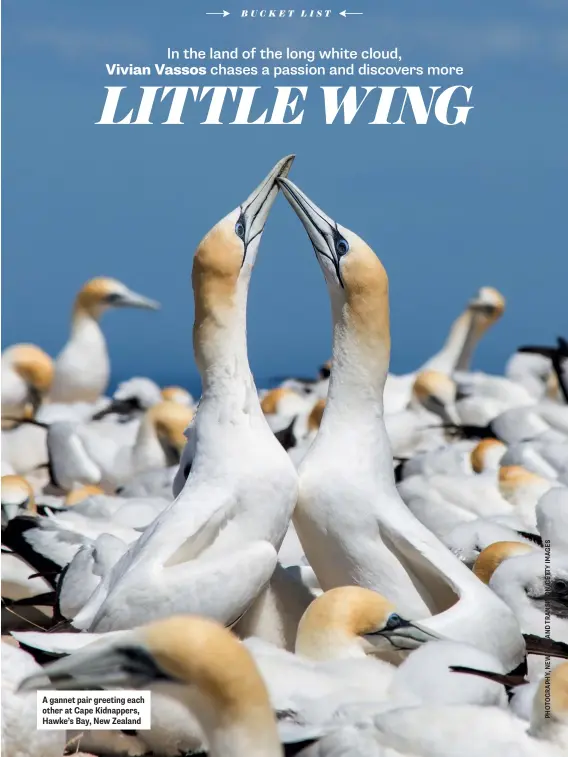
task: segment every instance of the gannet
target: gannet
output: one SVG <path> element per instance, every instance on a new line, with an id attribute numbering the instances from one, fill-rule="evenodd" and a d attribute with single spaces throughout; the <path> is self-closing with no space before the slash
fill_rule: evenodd
<path id="1" fill-rule="evenodd" d="M 188 721 L 196 718 L 203 733 L 210 757 L 281 757 L 283 753 L 279 732 L 270 704 L 268 692 L 251 655 L 232 633 L 214 621 L 200 617 L 180 615 L 149 624 L 137 630 L 85 649 L 45 667 L 43 673 L 28 676 L 20 686 L 20 691 L 29 691 L 44 684 L 47 676 L 51 687 L 61 689 L 68 687 L 92 688 L 102 685 L 106 687 L 144 688 L 149 687 L 169 697 L 174 707 L 184 707 Z"/>
<path id="2" fill-rule="evenodd" d="M 34 414 L 51 385 L 54 371 L 52 360 L 44 351 L 32 344 L 18 344 L 7 348 L 2 354 L 1 361 L 1 371 L 2 379 L 1 398 L 2 416 L 12 418 L 28 417 Z M 2 428 L 10 428 L 13 422 L 2 419 Z"/>
<path id="3" fill-rule="evenodd" d="M 25 477 L 14 475 L 2 476 L 1 483 L 1 497 L 2 527 L 4 528 L 8 521 L 15 517 L 22 512 L 37 513 L 37 508 L 33 489 Z"/>
<path id="4" fill-rule="evenodd" d="M 541 496 L 554 486 L 554 482 L 531 472 L 521 466 L 507 466 L 499 467 L 498 478 L 498 486 L 501 496 L 514 507 L 519 515 L 529 527 L 536 527 L 536 506 Z"/>
<path id="5" fill-rule="evenodd" d="M 537 527 L 544 543 L 549 542 L 551 548 L 568 554 L 568 488 L 562 487 L 554 487 L 544 494 L 539 500 L 535 508 Z"/>
<path id="6" fill-rule="evenodd" d="M 339 585 L 359 584 L 387 596 L 408 619 L 426 618 L 421 624 L 451 639 L 467 642 L 498 656 L 509 671 L 524 661 L 524 644 L 514 614 L 426 529 L 408 510 L 396 491 L 392 468 L 392 459 L 383 419 L 383 389 L 388 369 L 390 346 L 387 274 L 373 251 L 355 234 L 333 221 L 286 178 L 278 183 L 308 232 L 327 283 L 331 298 L 334 327 L 333 363 L 328 398 L 319 433 L 299 469 L 300 493 L 293 520 L 306 555 L 324 591 Z"/>
<path id="7" fill-rule="evenodd" d="M 145 620 L 163 617 L 174 612 L 192 611 L 232 625 L 267 585 L 276 565 L 276 553 L 284 537 L 297 496 L 297 471 L 266 423 L 248 363 L 246 340 L 246 301 L 249 282 L 264 224 L 278 191 L 275 180 L 288 172 L 293 157 L 283 158 L 247 200 L 217 224 L 200 242 L 195 256 L 192 276 L 195 299 L 194 348 L 204 388 L 193 426 L 197 443 L 191 471 L 181 494 L 157 518 L 118 563 L 74 621 L 75 627 L 100 631 L 133 627 Z"/>
<path id="8" fill-rule="evenodd" d="M 443 349 L 423 364 L 419 370 L 432 370 L 449 374 L 456 370 L 467 370 L 477 343 L 483 335 L 504 313 L 505 301 L 502 295 L 492 287 L 482 287 L 468 305 L 465 310 L 453 323 Z M 395 412 L 405 409 L 410 399 L 412 387 L 417 373 L 402 375 L 388 374 L 384 391 L 384 405 L 387 413 Z"/>
<path id="9" fill-rule="evenodd" d="M 1 750 L 4 757 L 62 757 L 66 741 L 65 732 L 57 730 L 37 730 L 36 693 L 18 693 L 17 689 L 23 678 L 41 673 L 41 668 L 30 655 L 17 647 L 2 642 L 1 647 L 2 668 L 1 677 L 1 709 L 2 715 L 1 738 Z"/>
<path id="10" fill-rule="evenodd" d="M 99 319 L 105 311 L 111 308 L 131 307 L 155 310 L 159 307 L 158 303 L 132 291 L 120 282 L 110 278 L 94 278 L 86 283 L 77 295 L 74 306 L 70 339 L 55 360 L 55 372 L 49 396 L 51 402 L 95 402 L 105 391 L 109 381 L 110 367 L 105 338 L 99 325 Z"/>
<path id="11" fill-rule="evenodd" d="M 380 743 L 417 757 L 501 757 L 508 754 L 517 757 L 540 757 L 543 753 L 555 757 L 564 757 L 568 742 L 568 662 L 552 671 L 549 678 L 540 681 L 534 700 L 529 730 L 525 722 L 502 708 L 471 706 L 440 707 L 432 706 L 401 708 L 378 714 L 372 720 L 376 738 Z"/>
<path id="12" fill-rule="evenodd" d="M 194 404 L 194 398 L 187 390 L 179 386 L 170 386 L 162 388 L 161 393 L 163 399 L 192 407 Z"/>

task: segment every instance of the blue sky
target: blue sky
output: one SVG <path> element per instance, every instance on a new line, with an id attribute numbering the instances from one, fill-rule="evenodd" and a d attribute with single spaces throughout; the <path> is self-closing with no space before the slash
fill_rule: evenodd
<path id="1" fill-rule="evenodd" d="M 503 0 L 489 8 L 475 0 L 439 0 L 426 6 L 422 0 L 384 0 L 312 5 L 293 0 L 276 7 L 325 7 L 364 11 L 364 15 L 322 21 L 239 19 L 236 10 L 256 4 L 194 0 L 100 0 L 96 2 L 5 0 L 3 7 L 3 345 L 30 340 L 55 355 L 67 339 L 72 299 L 84 281 L 95 275 L 110 275 L 164 304 L 159 314 L 138 311 L 110 313 L 102 320 L 112 359 L 113 383 L 132 375 L 149 375 L 161 383 L 177 382 L 195 389 L 198 381 L 191 346 L 192 305 L 190 274 L 193 251 L 206 230 L 247 196 L 278 158 L 294 151 L 293 179 L 334 218 L 366 239 L 381 257 L 390 276 L 393 343 L 392 370 L 411 371 L 440 347 L 451 321 L 480 285 L 496 285 L 508 299 L 507 313 L 477 351 L 475 367 L 498 372 L 517 344 L 552 341 L 568 324 L 564 294 L 568 271 L 565 236 L 567 152 L 565 83 L 568 72 L 568 6 L 564 0 Z M 198 126 L 195 121 L 181 126 L 97 127 L 107 84 L 246 84 L 274 85 L 270 80 L 109 79 L 104 63 L 143 65 L 166 61 L 166 47 L 236 47 L 398 46 L 408 65 L 463 65 L 467 73 L 459 80 L 279 80 L 280 84 L 473 84 L 473 109 L 466 127 L 326 125 L 308 112 L 301 127 Z M 253 279 L 249 308 L 249 354 L 260 384 L 273 375 L 311 375 L 330 352 L 330 315 L 324 282 L 304 232 L 282 198 L 278 198 L 264 236 Z M 227 19 L 205 15 L 205 10 L 232 10 Z"/>

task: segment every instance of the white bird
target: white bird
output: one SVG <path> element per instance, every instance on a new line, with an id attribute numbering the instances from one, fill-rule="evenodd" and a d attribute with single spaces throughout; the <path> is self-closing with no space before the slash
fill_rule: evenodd
<path id="1" fill-rule="evenodd" d="M 2 716 L 1 739 L 1 749 L 3 757 L 62 757 L 66 743 L 65 732 L 57 730 L 37 730 L 36 693 L 18 693 L 18 687 L 24 678 L 42 673 L 42 669 L 29 654 L 15 646 L 2 642 L 1 647 L 2 668 L 1 677 L 1 708 Z"/>
<path id="2" fill-rule="evenodd" d="M 1 390 L 2 422 L 2 428 L 10 428 L 12 423 L 4 417 L 15 418 L 27 417 L 35 412 L 40 405 L 43 398 L 50 388 L 54 371 L 52 360 L 44 351 L 32 344 L 19 344 L 6 348 L 2 354 L 1 361 L 2 386 Z"/>
<path id="3" fill-rule="evenodd" d="M 132 291 L 120 282 L 110 278 L 101 277 L 90 280 L 82 287 L 75 300 L 73 311 L 71 333 L 69 340 L 55 361 L 55 372 L 49 397 L 52 402 L 63 402 L 67 403 L 80 402 L 94 403 L 105 391 L 109 381 L 110 365 L 105 339 L 98 320 L 107 309 L 129 307 L 155 310 L 159 308 L 158 303 Z"/>
<path id="4" fill-rule="evenodd" d="M 378 742 L 416 757 L 502 757 L 508 755 L 519 757 L 539 757 L 543 754 L 559 757 L 565 756 L 568 739 L 568 662 L 551 671 L 550 677 L 541 681 L 534 700 L 530 725 L 527 731 L 525 722 L 506 710 L 492 707 L 468 706 L 443 707 L 429 706 L 396 709 L 376 715 L 372 720 L 376 738 Z"/>
<path id="5" fill-rule="evenodd" d="M 456 370 L 467 370 L 476 344 L 483 335 L 503 314 L 505 307 L 505 300 L 497 290 L 491 287 L 482 287 L 470 302 L 465 310 L 453 323 L 443 349 L 422 365 L 419 371 L 432 370 L 450 375 Z M 411 397 L 411 390 L 417 374 L 413 373 L 400 376 L 388 374 L 384 390 L 384 405 L 387 413 L 396 412 L 405 409 Z"/>
<path id="6" fill-rule="evenodd" d="M 53 688 L 77 687 L 92 688 L 96 686 L 138 688 L 150 687 L 170 700 L 169 707 L 175 713 L 184 712 L 187 720 L 197 720 L 211 757 L 281 757 L 283 753 L 276 721 L 271 708 L 267 689 L 248 650 L 231 632 L 209 619 L 180 615 L 153 623 L 125 634 L 115 635 L 47 666 L 42 673 L 29 676 L 20 688 L 28 691 L 44 684 L 47 675 Z"/>
<path id="7" fill-rule="evenodd" d="M 544 543 L 548 542 L 552 550 L 568 553 L 568 489 L 563 487 L 554 487 L 544 494 L 539 500 L 536 506 L 536 515 L 537 527 Z"/>
<path id="8" fill-rule="evenodd" d="M 297 496 L 297 476 L 294 467 L 265 421 L 248 363 L 245 324 L 248 286 L 263 228 L 278 189 L 274 180 L 288 171 L 293 158 L 284 158 L 244 203 L 218 223 L 200 243 L 194 260 L 193 279 L 196 307 L 194 342 L 197 362 L 203 378 L 203 392 L 194 423 L 196 454 L 183 492 L 157 518 L 117 564 L 73 622 L 76 627 L 100 631 L 132 627 L 147 619 L 165 617 L 172 612 L 190 611 L 233 624 L 268 584 L 276 564 L 276 554 L 284 537 Z"/>
<path id="9" fill-rule="evenodd" d="M 333 365 L 327 403 L 318 435 L 300 467 L 300 494 L 293 521 L 306 554 L 323 590 L 342 585 L 356 584 L 374 589 L 392 601 L 408 619 L 425 618 L 421 625 L 448 638 L 467 642 L 496 655 L 510 671 L 524 659 L 524 645 L 513 613 L 490 591 L 409 512 L 396 491 L 392 469 L 392 459 L 383 419 L 383 389 L 388 367 L 390 344 L 387 276 L 378 258 L 359 237 L 330 219 L 288 179 L 279 180 L 284 193 L 307 230 L 330 290 L 334 325 Z"/>

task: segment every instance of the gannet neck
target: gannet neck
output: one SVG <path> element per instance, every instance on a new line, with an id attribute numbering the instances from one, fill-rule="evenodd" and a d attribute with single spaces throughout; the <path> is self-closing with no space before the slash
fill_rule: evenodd
<path id="1" fill-rule="evenodd" d="M 454 371 L 466 344 L 467 340 L 472 328 L 472 313 L 467 308 L 453 323 L 445 343 L 440 351 L 421 366 L 420 370 L 435 370 L 440 372 L 449 374 Z"/>
<path id="2" fill-rule="evenodd" d="M 388 300 L 388 282 L 385 276 L 378 291 L 349 291 L 344 303 L 331 291 L 333 323 L 333 367 L 329 382 L 328 399 L 322 421 L 322 430 L 331 423 L 349 418 L 352 423 L 355 418 L 368 418 L 369 422 L 382 417 L 384 412 L 383 393 L 388 370 L 390 355 L 389 309 Z"/>

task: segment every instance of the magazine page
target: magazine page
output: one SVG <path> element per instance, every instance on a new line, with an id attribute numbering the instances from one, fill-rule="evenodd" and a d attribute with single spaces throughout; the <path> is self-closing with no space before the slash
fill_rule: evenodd
<path id="1" fill-rule="evenodd" d="M 565 237 L 567 9 L 565 0 L 504 0 L 500 3 L 336 0 L 328 6 L 297 0 L 271 6 L 236 0 L 3 1 L 2 6 L 2 520 L 2 757 L 122 756 L 302 757 L 563 755 L 568 741 L 568 353 Z"/>

